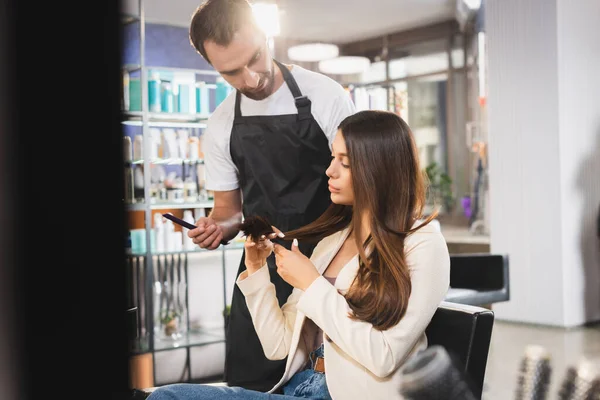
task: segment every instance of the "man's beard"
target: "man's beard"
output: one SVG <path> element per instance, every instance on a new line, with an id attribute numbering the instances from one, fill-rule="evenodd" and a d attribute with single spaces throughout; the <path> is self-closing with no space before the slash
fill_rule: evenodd
<path id="1" fill-rule="evenodd" d="M 260 73 L 259 87 L 265 84 L 264 88 L 258 91 L 250 89 L 241 90 L 241 93 L 250 99 L 258 101 L 266 98 L 272 94 L 274 83 L 274 67 L 268 72 L 264 73 Z"/>

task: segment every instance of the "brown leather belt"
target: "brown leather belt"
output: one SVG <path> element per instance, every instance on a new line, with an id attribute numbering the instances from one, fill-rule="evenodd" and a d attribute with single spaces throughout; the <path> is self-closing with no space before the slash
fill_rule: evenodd
<path id="1" fill-rule="evenodd" d="M 313 369 L 317 372 L 321 373 L 325 373 L 325 368 L 324 357 L 317 357 L 315 363 L 315 364 Z"/>

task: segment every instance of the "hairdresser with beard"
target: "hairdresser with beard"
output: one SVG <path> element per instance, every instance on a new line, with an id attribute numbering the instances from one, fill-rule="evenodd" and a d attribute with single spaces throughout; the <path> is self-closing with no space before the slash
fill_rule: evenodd
<path id="1" fill-rule="evenodd" d="M 208 0 L 199 7 L 192 16 L 189 35 L 194 47 L 235 90 L 212 113 L 204 133 L 206 189 L 214 191 L 214 207 L 208 217 L 196 220 L 196 228 L 187 233 L 200 248 L 212 250 L 234 238 L 238 233 L 242 216 L 258 215 L 264 217 L 283 230 L 291 230 L 310 223 L 323 213 L 330 203 L 325 172 L 330 160 L 331 145 L 340 121 L 355 111 L 348 93 L 338 83 L 326 76 L 294 65 L 283 65 L 272 58 L 265 33 L 258 27 L 250 4 L 245 0 Z M 273 361 L 266 358 L 253 326 L 244 297 L 235 284 L 226 340 L 225 379 L 229 385 L 264 391 L 268 390 L 280 379 L 285 367 L 285 360 Z M 269 275 L 280 305 L 286 301 L 293 288 L 276 273 L 274 257 L 270 257 Z M 304 244 L 299 249 L 309 257 L 314 245 Z M 237 275 L 245 269 L 243 255 Z"/>
<path id="2" fill-rule="evenodd" d="M 426 328 L 449 288 L 450 260 L 447 245 L 437 225 L 429 223 L 435 215 L 422 216 L 426 190 L 413 136 L 405 122 L 397 115 L 390 112 L 369 110 L 356 113 L 343 121 L 333 143 L 331 163 L 326 172 L 333 204 L 315 221 L 299 229 L 285 232 L 285 238 L 293 243 L 291 251 L 267 239 L 256 241 L 249 235 L 245 244 L 246 268 L 236 281 L 244 296 L 266 357 L 274 360 L 287 359 L 286 370 L 267 394 L 242 388 L 192 384 L 178 384 L 163 386 L 149 396 L 149 400 L 226 399 L 251 400 L 283 400 L 299 398 L 321 400 L 401 400 L 401 367 L 412 357 L 427 347 Z M 272 251 L 276 257 L 277 273 L 295 288 L 282 308 L 278 303 L 266 260 Z M 297 242 L 319 242 L 309 259 L 295 246 Z"/>

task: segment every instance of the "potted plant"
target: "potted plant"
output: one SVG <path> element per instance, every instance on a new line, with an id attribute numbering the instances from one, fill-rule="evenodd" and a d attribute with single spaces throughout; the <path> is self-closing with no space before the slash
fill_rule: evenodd
<path id="1" fill-rule="evenodd" d="M 175 311 L 169 311 L 161 320 L 161 324 L 163 325 L 164 333 L 168 338 L 179 333 L 179 314 Z"/>
<path id="2" fill-rule="evenodd" d="M 436 162 L 431 162 L 425 169 L 425 173 L 427 177 L 429 185 L 427 197 L 427 202 L 428 208 L 432 208 L 437 205 L 441 205 L 443 212 L 451 212 L 455 204 L 455 197 L 452 188 L 452 184 L 453 182 L 449 175 L 444 172 Z"/>

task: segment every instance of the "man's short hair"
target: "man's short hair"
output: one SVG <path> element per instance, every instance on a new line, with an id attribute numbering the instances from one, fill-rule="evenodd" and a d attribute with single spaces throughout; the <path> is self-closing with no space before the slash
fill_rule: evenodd
<path id="1" fill-rule="evenodd" d="M 239 31 L 245 24 L 250 24 L 258 28 L 258 25 L 254 16 L 251 3 L 247 0 L 208 0 L 198 7 L 194 13 L 191 20 L 189 35 L 190 40 L 194 48 L 210 63 L 205 51 L 204 44 L 205 40 L 210 40 L 221 46 L 226 46 L 230 44 L 235 33 Z"/>

